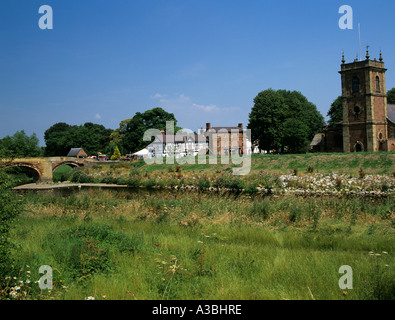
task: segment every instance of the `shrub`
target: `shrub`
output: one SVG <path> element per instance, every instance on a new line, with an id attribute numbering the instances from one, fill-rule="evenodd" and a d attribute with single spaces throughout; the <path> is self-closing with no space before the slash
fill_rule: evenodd
<path id="1" fill-rule="evenodd" d="M 129 181 L 128 179 L 123 178 L 120 178 L 116 179 L 116 184 L 119 185 L 128 185 Z"/>
<path id="2" fill-rule="evenodd" d="M 17 216 L 21 207 L 21 205 L 16 195 L 10 191 L 11 184 L 10 183 L 10 178 L 0 169 L 0 237 L 0 279 L 3 279 L 12 272 L 13 260 L 11 257 L 10 250 L 12 245 L 9 241 L 9 233 L 11 225 L 14 220 Z M 0 286 L 1 288 L 1 281 Z"/>
<path id="3" fill-rule="evenodd" d="M 258 192 L 257 186 L 253 184 L 248 184 L 245 189 L 246 194 L 247 193 L 254 194 Z"/>
<path id="4" fill-rule="evenodd" d="M 64 172 L 61 174 L 60 179 L 61 182 L 68 181 L 70 180 L 73 173 L 73 172 L 71 169 L 70 171 Z"/>
<path id="5" fill-rule="evenodd" d="M 93 178 L 92 177 L 87 175 L 87 174 L 80 170 L 75 170 L 77 171 L 74 171 L 70 179 L 71 182 L 78 183 L 89 183 L 93 182 Z"/>
<path id="6" fill-rule="evenodd" d="M 110 159 L 113 160 L 119 160 L 121 156 L 120 150 L 119 149 L 117 145 L 114 150 L 114 154 L 112 155 Z"/>
<path id="7" fill-rule="evenodd" d="M 242 190 L 244 185 L 242 180 L 239 178 L 235 178 L 231 179 L 229 184 L 228 187 L 233 190 L 239 191 Z"/>
<path id="8" fill-rule="evenodd" d="M 210 188 L 210 181 L 206 178 L 200 178 L 198 184 L 199 189 L 202 190 L 206 190 Z"/>
<path id="9" fill-rule="evenodd" d="M 156 185 L 156 181 L 155 178 L 151 178 L 147 180 L 144 185 L 146 187 L 144 188 L 151 189 Z"/>
<path id="10" fill-rule="evenodd" d="M 131 187 L 139 187 L 141 183 L 141 180 L 138 178 L 132 178 L 132 177 L 127 180 L 127 185 Z"/>
<path id="11" fill-rule="evenodd" d="M 106 184 L 114 184 L 116 183 L 116 179 L 113 177 L 109 176 L 107 177 L 103 177 L 100 182 Z"/>

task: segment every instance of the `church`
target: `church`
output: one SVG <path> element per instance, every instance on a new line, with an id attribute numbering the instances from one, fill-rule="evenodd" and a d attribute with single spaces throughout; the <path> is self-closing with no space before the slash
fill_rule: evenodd
<path id="1" fill-rule="evenodd" d="M 357 59 L 350 63 L 346 63 L 343 53 L 340 73 L 341 77 L 343 112 L 343 121 L 332 125 L 325 126 L 323 132 L 316 134 L 311 143 L 311 151 L 316 152 L 362 152 L 395 151 L 395 105 L 387 104 L 387 99 L 385 75 L 386 72 L 381 51 L 379 59 L 370 60 L 369 47 L 366 52 L 366 60 L 360 61 Z"/>

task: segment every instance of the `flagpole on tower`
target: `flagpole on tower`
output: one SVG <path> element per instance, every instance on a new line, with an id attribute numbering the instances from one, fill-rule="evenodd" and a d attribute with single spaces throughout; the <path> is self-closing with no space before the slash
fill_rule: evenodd
<path id="1" fill-rule="evenodd" d="M 360 27 L 360 23 L 358 23 L 359 35 L 359 61 L 361 61 L 361 53 L 362 55 L 361 50 L 361 34 Z"/>

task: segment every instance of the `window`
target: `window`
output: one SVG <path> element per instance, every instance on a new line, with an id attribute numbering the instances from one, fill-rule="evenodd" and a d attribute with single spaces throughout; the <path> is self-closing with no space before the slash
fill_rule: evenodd
<path id="1" fill-rule="evenodd" d="M 380 92 L 381 91 L 380 86 L 380 80 L 379 76 L 376 76 L 376 92 Z"/>
<path id="2" fill-rule="evenodd" d="M 360 107 L 359 106 L 355 106 L 353 110 L 354 117 L 357 119 L 361 113 L 362 111 Z"/>
<path id="3" fill-rule="evenodd" d="M 359 78 L 355 76 L 352 81 L 352 92 L 354 93 L 358 93 L 360 90 L 360 82 Z"/>
<path id="4" fill-rule="evenodd" d="M 362 143 L 358 141 L 354 146 L 355 153 L 356 152 L 362 152 L 363 150 L 363 145 Z"/>

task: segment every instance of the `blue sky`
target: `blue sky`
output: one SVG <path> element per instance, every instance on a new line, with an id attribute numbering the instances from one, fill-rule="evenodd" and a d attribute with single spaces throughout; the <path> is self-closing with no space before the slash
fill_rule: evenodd
<path id="1" fill-rule="evenodd" d="M 362 56 L 365 56 L 366 45 L 370 45 L 371 58 L 378 58 L 381 49 L 387 69 L 387 90 L 395 86 L 395 29 L 394 22 L 395 2 L 390 0 L 365 1 L 305 0 L 239 0 L 83 0 L 3 0 L 0 15 L 0 138 L 22 129 L 29 134 L 36 133 L 42 146 L 44 131 L 57 122 L 65 122 L 70 124 L 97 123 L 113 129 L 117 128 L 120 121 L 154 107 L 160 107 L 175 114 L 179 126 L 196 131 L 210 121 L 213 126 L 247 124 L 254 97 L 261 91 L 269 88 L 301 91 L 314 104 L 325 117 L 331 103 L 341 92 L 339 69 L 343 49 L 347 61 L 352 62 L 359 51 L 357 23 L 361 24 Z M 337 24 L 340 18 L 339 7 L 346 4 L 353 8 L 354 30 L 341 30 Z M 53 30 L 41 30 L 38 25 L 40 17 L 38 10 L 41 5 L 50 5 L 53 10 Z"/>

